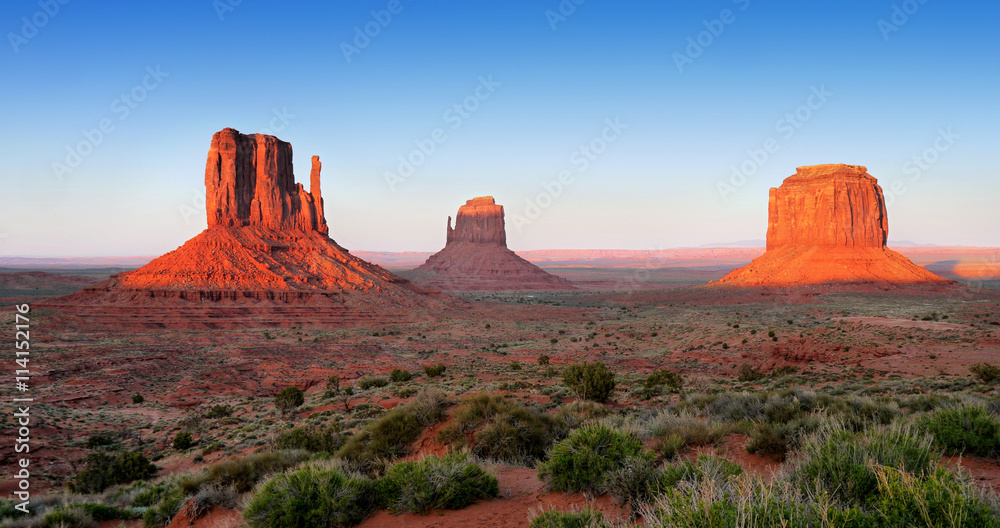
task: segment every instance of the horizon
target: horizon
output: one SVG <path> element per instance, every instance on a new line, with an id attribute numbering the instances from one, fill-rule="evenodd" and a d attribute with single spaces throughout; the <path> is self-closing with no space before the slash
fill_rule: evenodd
<path id="1" fill-rule="evenodd" d="M 647 1 L 623 5 L 572 0 L 469 5 L 455 1 L 426 5 L 403 0 L 364 1 L 345 5 L 268 5 L 222 1 L 155 5 L 22 2 L 0 5 L 6 36 L 6 109 L 11 123 L 0 142 L 0 164 L 7 201 L 0 223 L 0 258 L 72 258 L 156 256 L 172 250 L 205 229 L 204 164 L 212 134 L 228 126 L 247 134 L 268 133 L 293 145 L 297 182 L 308 182 L 310 156 L 320 155 L 329 236 L 345 247 L 366 252 L 435 252 L 444 247 L 446 218 L 474 196 L 491 195 L 506 209 L 509 246 L 519 251 L 704 249 L 707 241 L 762 241 L 767 228 L 767 192 L 802 166 L 832 163 L 865 165 L 887 194 L 890 241 L 947 247 L 1000 247 L 994 123 L 1000 118 L 1000 107 L 989 104 L 1000 79 L 1000 36 L 989 26 L 1000 5 L 924 2 L 907 14 L 894 2 L 847 2 L 832 6 L 728 0 L 698 5 L 666 6 Z"/>

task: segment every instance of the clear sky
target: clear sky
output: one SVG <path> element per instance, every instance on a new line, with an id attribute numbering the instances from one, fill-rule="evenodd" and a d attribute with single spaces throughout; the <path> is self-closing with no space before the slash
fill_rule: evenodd
<path id="1" fill-rule="evenodd" d="M 297 179 L 307 181 L 311 154 L 324 162 L 324 197 L 332 237 L 351 250 L 434 251 L 445 245 L 445 221 L 468 198 L 490 194 L 505 208 L 511 249 L 576 248 L 654 249 L 765 238 L 768 190 L 803 165 L 836 163 L 865 164 L 889 194 L 890 240 L 949 245 L 1000 246 L 1000 32 L 996 31 L 1000 4 L 967 0 L 849 0 L 836 2 L 741 0 L 682 2 L 580 0 L 267 2 L 262 0 L 135 2 L 60 0 L 0 2 L 0 99 L 4 125 L 0 130 L 0 256 L 157 255 L 175 248 L 205 228 L 203 168 L 212 134 L 223 128 L 272 133 L 293 144 Z"/>

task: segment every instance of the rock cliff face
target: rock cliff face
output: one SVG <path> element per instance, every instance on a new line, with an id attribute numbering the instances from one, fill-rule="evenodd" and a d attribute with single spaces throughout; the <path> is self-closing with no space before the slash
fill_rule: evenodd
<path id="1" fill-rule="evenodd" d="M 426 262 L 417 268 L 400 274 L 421 286 L 446 291 L 562 290 L 575 288 L 568 280 L 548 273 L 520 257 L 506 247 L 506 238 L 503 207 L 495 203 L 494 197 L 486 196 L 468 200 L 458 211 L 454 229 L 449 216 L 445 248 L 428 258 Z"/>
<path id="2" fill-rule="evenodd" d="M 733 271 L 715 283 L 738 286 L 788 286 L 826 284 L 872 284 L 880 286 L 905 284 L 950 282 L 912 263 L 908 259 L 886 247 L 888 224 L 884 197 L 876 179 L 867 173 L 867 167 L 839 164 L 798 167 L 796 174 L 785 179 L 780 187 L 770 189 L 767 251 L 748 265 Z"/>
<path id="3" fill-rule="evenodd" d="M 767 234 L 767 249 L 773 249 L 784 246 L 801 245 L 832 247 L 884 247 L 887 239 L 888 225 L 884 198 L 876 179 L 868 174 L 865 166 L 830 164 L 798 168 L 796 174 L 784 180 L 781 186 L 770 190 L 769 205 L 769 222 Z"/>
<path id="4" fill-rule="evenodd" d="M 451 224 L 452 217 L 448 216 L 448 224 L 446 245 L 455 242 L 465 242 L 497 245 L 506 248 L 506 238 L 504 212 L 502 205 L 496 204 L 493 197 L 487 196 L 467 200 L 466 204 L 460 207 L 457 213 L 454 230 Z"/>
<path id="5" fill-rule="evenodd" d="M 311 192 L 306 192 L 301 184 L 295 184 L 292 166 L 292 145 L 273 136 L 259 134 L 245 135 L 231 128 L 226 128 L 213 136 L 206 164 L 205 178 L 207 219 L 210 227 L 216 225 L 239 227 L 252 225 L 277 230 L 317 231 L 324 234 L 329 232 L 323 213 L 323 206 L 320 194 L 320 165 L 318 156 L 314 156 L 311 177 Z"/>
<path id="6" fill-rule="evenodd" d="M 328 236 L 320 187 L 320 163 L 317 155 L 312 158 L 309 193 L 293 180 L 291 145 L 270 135 L 245 135 L 227 127 L 212 137 L 205 174 L 208 228 L 182 246 L 133 271 L 114 275 L 110 280 L 59 300 L 54 304 L 153 303 L 172 300 L 188 302 L 253 302 L 267 301 L 315 303 L 347 310 L 384 311 L 390 307 L 427 306 L 427 299 L 401 279 L 382 268 L 351 255 Z"/>

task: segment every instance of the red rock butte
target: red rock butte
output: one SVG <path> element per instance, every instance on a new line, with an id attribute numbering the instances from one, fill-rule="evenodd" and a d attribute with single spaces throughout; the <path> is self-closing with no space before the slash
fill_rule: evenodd
<path id="1" fill-rule="evenodd" d="M 385 269 L 353 256 L 328 236 L 329 230 L 324 215 L 320 184 L 321 165 L 318 156 L 313 156 L 309 193 L 294 181 L 291 145 L 272 136 L 260 134 L 246 135 L 228 127 L 212 137 L 205 170 L 207 229 L 180 247 L 133 271 L 113 275 L 108 281 L 57 300 L 53 304 L 146 303 L 172 299 L 183 301 L 252 301 L 306 302 L 362 309 L 422 305 L 425 296 Z"/>
<path id="2" fill-rule="evenodd" d="M 503 206 L 495 203 L 494 197 L 486 196 L 469 200 L 459 208 L 453 229 L 452 218 L 448 217 L 446 246 L 420 266 L 402 274 L 420 286 L 447 291 L 563 290 L 575 289 L 570 281 L 548 273 L 507 249 Z"/>
<path id="3" fill-rule="evenodd" d="M 749 264 L 730 273 L 713 284 L 740 286 L 787 286 L 829 284 L 870 284 L 879 286 L 951 282 L 912 263 L 909 259 L 886 247 L 888 225 L 885 201 L 881 188 L 864 166 L 837 164 L 798 167 L 796 174 L 785 179 L 779 188 L 770 188 L 766 252 Z"/>

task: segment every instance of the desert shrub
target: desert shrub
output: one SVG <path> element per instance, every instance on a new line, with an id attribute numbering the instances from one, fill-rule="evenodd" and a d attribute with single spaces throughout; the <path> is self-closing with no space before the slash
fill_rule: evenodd
<path id="1" fill-rule="evenodd" d="M 906 470 L 919 477 L 927 472 L 932 463 L 931 437 L 901 424 L 869 430 L 859 434 L 840 428 L 821 431 L 802 445 L 802 456 L 792 473 L 792 479 L 804 491 L 824 490 L 843 503 L 863 506 L 870 505 L 877 499 L 878 481 L 874 465 Z"/>
<path id="2" fill-rule="evenodd" d="M 615 387 L 615 374 L 609 370 L 603 362 L 582 362 L 567 366 L 563 371 L 563 383 L 576 392 L 580 398 L 603 403 L 609 398 Z"/>
<path id="3" fill-rule="evenodd" d="M 319 426 L 302 426 L 280 433 L 275 441 L 275 448 L 280 450 L 297 449 L 316 453 L 317 452 L 335 453 L 344 443 L 344 438 L 334 426 L 325 427 Z"/>
<path id="4" fill-rule="evenodd" d="M 737 380 L 741 382 L 752 382 L 757 381 L 765 377 L 765 374 L 758 369 L 748 364 L 744 363 L 737 366 L 736 375 Z"/>
<path id="5" fill-rule="evenodd" d="M 577 400 L 562 406 L 555 412 L 555 418 L 559 424 L 564 424 L 567 429 L 575 429 L 590 421 L 596 420 L 604 417 L 608 415 L 610 411 L 606 406 L 592 401 L 582 400 Z"/>
<path id="6" fill-rule="evenodd" d="M 513 463 L 533 464 L 537 460 L 543 458 L 547 449 L 557 437 L 561 436 L 565 428 L 560 426 L 558 421 L 542 413 L 528 409 L 516 401 L 504 397 L 483 394 L 467 398 L 454 412 L 456 424 L 461 432 L 473 432 L 470 447 L 472 453 L 483 458 Z"/>
<path id="7" fill-rule="evenodd" d="M 652 457 L 646 456 L 629 456 L 620 461 L 616 466 L 604 474 L 600 487 L 600 492 L 610 495 L 620 504 L 636 504 L 649 502 L 660 490 L 660 481 L 662 474 L 656 467 Z"/>
<path id="8" fill-rule="evenodd" d="M 276 406 L 282 414 L 288 414 L 303 404 L 305 400 L 303 392 L 298 388 L 294 386 L 288 386 L 276 395 L 275 400 L 275 404 Z"/>
<path id="9" fill-rule="evenodd" d="M 90 516 L 94 521 L 125 520 L 140 518 L 140 513 L 135 510 L 127 508 L 120 508 L 99 503 L 83 503 L 78 506 Z"/>
<path id="10" fill-rule="evenodd" d="M 340 393 L 340 375 L 334 374 L 327 378 L 325 386 L 324 397 L 327 398 L 332 398 L 336 396 Z"/>
<path id="11" fill-rule="evenodd" d="M 790 448 L 792 443 L 792 438 L 795 433 L 795 429 L 787 426 L 787 424 L 780 424 L 776 425 L 768 422 L 762 422 L 755 425 L 748 438 L 744 446 L 745 450 L 749 453 L 756 453 L 766 455 L 779 455 L 784 456 Z"/>
<path id="12" fill-rule="evenodd" d="M 172 443 L 173 448 L 176 450 L 182 451 L 187 449 L 193 446 L 194 442 L 191 433 L 188 431 L 181 431 L 176 434 Z"/>
<path id="13" fill-rule="evenodd" d="M 97 433 L 89 437 L 86 444 L 89 449 L 95 449 L 103 447 L 113 446 L 117 444 L 118 438 L 114 435 L 107 433 Z"/>
<path id="14" fill-rule="evenodd" d="M 419 394 L 409 403 L 398 406 L 367 426 L 359 433 L 349 438 L 345 444 L 337 453 L 337 457 L 359 464 L 363 468 L 369 471 L 375 469 L 375 464 L 382 460 L 392 460 L 407 453 L 410 444 L 419 436 L 426 426 L 443 418 L 447 402 L 442 392 L 428 391 Z"/>
<path id="15" fill-rule="evenodd" d="M 409 371 L 401 369 L 393 369 L 390 374 L 390 381 L 393 383 L 400 383 L 412 380 L 412 375 Z"/>
<path id="16" fill-rule="evenodd" d="M 143 523 L 146 528 L 160 528 L 166 526 L 180 510 L 187 495 L 183 490 L 176 486 L 165 488 L 162 495 L 158 498 L 157 502 L 143 512 Z"/>
<path id="17" fill-rule="evenodd" d="M 541 513 L 532 519 L 530 524 L 530 528 L 610 528 L 611 525 L 605 521 L 602 514 L 598 511 L 590 509 L 586 509 L 578 512 L 561 512 L 553 510 Z"/>
<path id="18" fill-rule="evenodd" d="M 543 354 L 539 356 L 538 355 L 537 361 L 538 365 L 542 366 L 546 366 L 550 364 L 550 358 L 547 354 Z"/>
<path id="19" fill-rule="evenodd" d="M 144 397 L 140 394 L 137 393 L 132 396 L 132 402 L 136 404 L 139 404 L 144 402 L 145 401 Z"/>
<path id="20" fill-rule="evenodd" d="M 213 508 L 217 506 L 229 509 L 235 509 L 239 504 L 239 497 L 233 488 L 214 485 L 210 485 L 201 489 L 191 499 L 191 515 L 192 519 L 196 519 L 200 518 L 206 514 Z"/>
<path id="21" fill-rule="evenodd" d="M 385 387 L 389 385 L 389 380 L 383 377 L 366 377 L 359 380 L 357 384 L 360 390 L 367 390 L 371 388 L 378 388 Z"/>
<path id="22" fill-rule="evenodd" d="M 429 377 L 437 377 L 442 375 L 446 370 L 446 366 L 442 363 L 437 363 L 437 364 L 426 366 L 424 368 L 425 375 Z"/>
<path id="23" fill-rule="evenodd" d="M 214 405 L 205 413 L 205 417 L 209 419 L 214 419 L 223 418 L 231 416 L 233 412 L 233 408 L 229 405 Z"/>
<path id="24" fill-rule="evenodd" d="M 385 505 L 394 512 L 424 513 L 431 509 L 461 509 L 479 500 L 493 498 L 499 495 L 499 484 L 497 479 L 477 465 L 468 461 L 465 455 L 455 454 L 439 458 L 433 455 L 419 461 L 399 462 L 390 467 L 381 484 L 382 488 L 389 491 L 383 493 Z"/>
<path id="25" fill-rule="evenodd" d="M 986 408 L 981 406 L 966 405 L 959 407 L 939 410 L 920 419 L 918 423 L 934 436 L 934 443 L 950 454 L 973 454 L 983 456 L 991 456 L 1000 453 L 1000 419 L 990 414 Z"/>
<path id="26" fill-rule="evenodd" d="M 78 505 L 70 505 L 56 508 L 44 516 L 42 526 L 46 528 L 99 528 L 98 524 L 83 508 Z"/>
<path id="27" fill-rule="evenodd" d="M 976 363 L 969 367 L 969 371 L 979 379 L 983 384 L 989 384 L 994 380 L 1000 377 L 1000 366 L 984 363 Z"/>
<path id="28" fill-rule="evenodd" d="M 94 493 L 102 491 L 111 486 L 150 478 L 156 474 L 157 468 L 139 451 L 122 451 L 115 453 L 108 453 L 100 451 L 90 453 L 84 460 L 85 469 L 76 475 L 69 485 L 71 491 L 82 493 Z"/>
<path id="29" fill-rule="evenodd" d="M 320 469 L 308 466 L 294 472 L 278 474 L 267 481 L 257 489 L 244 512 L 244 518 L 252 528 L 324 528 L 332 526 L 342 527 L 357 525 L 375 510 L 374 489 L 372 482 L 362 478 L 350 478 L 336 471 Z"/>
<path id="30" fill-rule="evenodd" d="M 644 450 L 640 441 L 631 434 L 615 430 L 600 424 L 594 424 L 575 431 L 551 449 L 548 461 L 539 464 L 539 478 L 544 479 L 552 490 L 575 492 L 583 491 L 599 492 L 604 484 L 606 475 L 622 465 L 625 460 L 631 457 L 643 457 L 651 459 L 653 455 Z"/>
<path id="31" fill-rule="evenodd" d="M 953 402 L 954 398 L 950 396 L 934 393 L 928 393 L 924 394 L 918 394 L 905 399 L 901 404 L 911 412 L 928 412 L 938 408 L 945 404 Z"/>
<path id="32" fill-rule="evenodd" d="M 668 489 L 650 506 L 640 512 L 650 528 L 684 527 L 689 528 L 725 528 L 740 526 L 749 528 L 843 526 L 862 528 L 889 528 L 919 526 L 940 528 L 951 527 L 999 527 L 1000 522 L 971 487 L 956 480 L 942 468 L 921 479 L 907 472 L 875 465 L 874 470 L 877 482 L 876 501 L 871 509 L 828 501 L 823 495 L 806 492 L 779 480 L 768 484 L 760 477 L 749 475 L 738 476 L 724 482 Z"/>
<path id="33" fill-rule="evenodd" d="M 281 450 L 254 454 L 249 456 L 226 461 L 210 466 L 194 485 L 189 487 L 188 493 L 193 493 L 199 490 L 203 484 L 214 483 L 222 487 L 233 487 L 239 494 L 248 492 L 267 475 L 287 470 L 297 465 L 309 457 L 307 452 L 298 450 Z"/>
<path id="34" fill-rule="evenodd" d="M 675 372 L 665 369 L 653 371 L 643 382 L 643 387 L 647 389 L 667 388 L 672 391 L 679 391 L 683 386 L 683 379 L 681 375 Z"/>
<path id="35" fill-rule="evenodd" d="M 658 439 L 657 446 L 657 451 L 666 458 L 671 458 L 683 447 L 694 445 L 708 445 L 717 443 L 734 430 L 733 424 L 725 422 L 710 422 L 686 413 L 676 414 L 669 411 L 661 411 L 646 424 L 646 432 L 651 436 Z"/>

